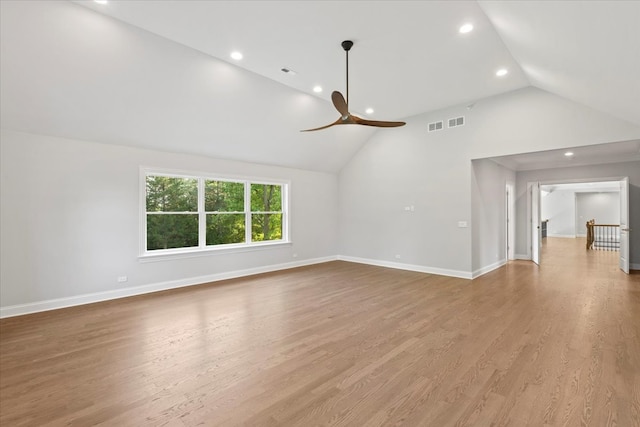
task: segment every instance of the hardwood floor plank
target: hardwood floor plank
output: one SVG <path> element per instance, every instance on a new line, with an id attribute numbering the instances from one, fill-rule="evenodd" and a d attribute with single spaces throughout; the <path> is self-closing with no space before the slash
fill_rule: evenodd
<path id="1" fill-rule="evenodd" d="M 516 260 L 473 281 L 343 262 L 334 262 L 72 308 L 0 320 L 0 426 L 100 425 L 109 426 L 325 426 L 640 426 L 640 275 L 624 275 L 617 267 L 617 252 L 585 251 L 583 239 L 546 239 L 540 266 Z"/>

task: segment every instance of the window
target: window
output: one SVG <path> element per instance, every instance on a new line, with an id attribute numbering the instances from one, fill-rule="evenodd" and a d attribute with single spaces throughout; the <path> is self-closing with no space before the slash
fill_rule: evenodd
<path id="1" fill-rule="evenodd" d="M 227 182 L 223 181 L 205 180 L 205 187 L 206 238 L 206 245 L 215 245 L 239 243 L 243 243 L 246 241 L 245 200 L 245 184 L 238 182 Z"/>
<path id="2" fill-rule="evenodd" d="M 194 176 L 143 171 L 144 203 L 144 243 L 143 254 L 154 254 L 188 252 L 200 250 L 254 246 L 287 241 L 288 220 L 286 213 L 287 183 L 251 181 L 221 177 Z"/>
<path id="3" fill-rule="evenodd" d="M 282 209 L 282 189 L 280 185 L 266 184 L 261 184 L 251 183 L 251 235 L 253 241 L 263 241 L 278 240 L 282 239 L 282 222 L 283 218 Z"/>

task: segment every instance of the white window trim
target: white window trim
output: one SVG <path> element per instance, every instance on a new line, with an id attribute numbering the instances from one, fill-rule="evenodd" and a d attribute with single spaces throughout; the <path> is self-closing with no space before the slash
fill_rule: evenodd
<path id="1" fill-rule="evenodd" d="M 292 244 L 290 237 L 290 202 L 291 182 L 287 180 L 225 174 L 218 175 L 205 172 L 200 172 L 148 167 L 140 167 L 139 178 L 139 254 L 138 259 L 142 262 L 213 255 L 272 249 L 283 246 L 288 246 Z M 164 176 L 181 178 L 198 179 L 198 210 L 195 214 L 199 215 L 199 235 L 206 235 L 206 213 L 204 209 L 204 180 L 213 180 L 229 182 L 241 182 L 245 184 L 245 207 L 249 208 L 249 212 L 237 212 L 245 215 L 245 243 L 240 243 L 209 246 L 202 242 L 196 247 L 166 249 L 147 251 L 146 246 L 147 233 L 146 226 L 146 177 L 149 175 Z M 251 213 L 273 213 L 282 214 L 283 234 L 282 239 L 256 242 L 251 242 Z M 250 212 L 250 206 L 251 184 L 282 185 L 282 211 L 260 212 Z"/>

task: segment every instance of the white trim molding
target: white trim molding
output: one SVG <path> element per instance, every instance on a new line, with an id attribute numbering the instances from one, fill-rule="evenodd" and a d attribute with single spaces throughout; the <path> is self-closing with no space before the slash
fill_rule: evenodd
<path id="1" fill-rule="evenodd" d="M 474 279 L 490 272 L 503 266 L 507 264 L 507 260 L 503 259 L 492 264 L 473 271 L 472 275 L 472 279 Z"/>
<path id="2" fill-rule="evenodd" d="M 277 271 L 338 260 L 350 262 L 444 276 L 455 277 L 470 280 L 477 278 L 507 264 L 506 258 L 476 270 L 471 273 L 464 271 L 445 269 L 440 268 L 364 258 L 341 255 L 337 255 L 252 268 L 195 277 L 109 291 L 94 293 L 17 305 L 0 307 L 0 318 L 5 318 L 87 304 L 139 295 L 197 285 Z M 531 260 L 530 256 L 523 254 L 515 254 L 515 259 L 522 260 Z M 640 270 L 640 264 L 632 263 L 629 268 L 633 270 Z"/>
<path id="3" fill-rule="evenodd" d="M 455 277 L 465 279 L 472 279 L 472 274 L 468 272 L 455 270 L 409 264 L 378 260 L 340 255 L 336 258 L 339 260 L 357 263 L 377 266 L 398 269 L 445 276 Z"/>
<path id="4" fill-rule="evenodd" d="M 633 270 L 640 271 L 640 263 L 630 263 L 629 268 L 631 270 Z"/>
<path id="5" fill-rule="evenodd" d="M 116 299 L 190 286 L 254 275 L 264 273 L 323 263 L 337 260 L 336 256 L 324 257 L 259 267 L 195 277 L 177 280 L 120 289 L 111 291 L 100 292 L 23 304 L 0 307 L 0 318 L 11 317 L 64 308 Z"/>

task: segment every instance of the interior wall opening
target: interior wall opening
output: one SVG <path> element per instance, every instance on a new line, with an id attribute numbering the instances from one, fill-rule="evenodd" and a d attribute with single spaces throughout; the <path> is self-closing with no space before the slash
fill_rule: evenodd
<path id="1" fill-rule="evenodd" d="M 606 181 L 574 182 L 560 182 L 540 183 L 540 230 L 539 249 L 544 252 L 547 246 L 554 243 L 559 239 L 580 239 L 580 245 L 585 248 L 584 256 L 588 256 L 588 251 L 620 251 L 621 189 L 620 180 L 608 180 Z M 554 256 L 574 256 L 567 253 L 559 252 L 554 252 Z M 615 258 L 609 256 L 607 259 L 615 263 Z M 545 259 L 542 255 L 540 262 Z"/>

